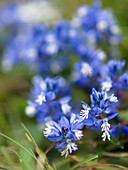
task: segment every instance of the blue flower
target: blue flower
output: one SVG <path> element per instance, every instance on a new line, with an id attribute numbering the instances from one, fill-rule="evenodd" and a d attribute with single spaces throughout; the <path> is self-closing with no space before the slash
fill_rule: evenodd
<path id="1" fill-rule="evenodd" d="M 119 124 L 121 125 L 115 125 L 111 126 L 110 131 L 111 135 L 115 138 L 117 138 L 120 134 L 121 136 L 121 132 L 127 136 L 128 136 L 128 126 L 127 125 L 123 125 Z"/>
<path id="2" fill-rule="evenodd" d="M 78 62 L 74 64 L 75 70 L 73 76 L 74 74 L 74 81 L 79 85 L 83 87 L 89 87 L 91 88 L 93 84 L 93 88 L 94 87 L 98 87 L 96 86 L 98 85 L 96 80 L 98 80 L 101 73 L 100 73 L 102 69 L 103 63 L 103 62 L 106 57 L 105 53 L 101 50 L 95 50 L 94 48 L 90 47 L 85 47 L 84 45 L 83 50 L 84 50 L 82 54 L 81 53 L 77 54 L 79 55 L 81 59 L 80 62 Z M 79 49 L 79 44 L 78 47 Z M 93 83 L 92 82 L 93 80 Z"/>
<path id="3" fill-rule="evenodd" d="M 19 6 L 17 3 L 8 3 L 10 4 L 6 4 L 1 7 L 0 12 L 1 17 L 0 18 L 0 27 L 3 28 L 6 26 L 10 25 L 15 24 L 17 23 L 18 25 L 18 16 L 16 15 L 16 11 Z M 11 15 L 11 19 L 10 21 L 10 17 Z"/>
<path id="4" fill-rule="evenodd" d="M 68 44 L 69 40 L 69 36 L 70 26 L 70 22 L 66 20 L 61 20 L 57 22 L 54 27 L 55 27 L 54 30 L 55 28 L 55 33 L 57 37 L 62 43 L 66 43 L 67 42 Z"/>
<path id="5" fill-rule="evenodd" d="M 5 69 L 9 67 L 10 69 L 14 66 L 13 65 L 21 63 L 29 64 L 30 65 L 31 63 L 31 66 L 34 65 L 35 62 L 37 62 L 38 52 L 34 41 L 33 40 L 33 36 L 32 38 L 31 32 L 29 27 L 27 27 L 18 33 L 18 35 L 10 39 L 9 43 L 8 43 L 4 52 L 4 54 L 2 62 L 3 69 Z"/>
<path id="6" fill-rule="evenodd" d="M 113 125 L 112 127 L 111 125 L 110 132 L 111 136 L 115 138 L 117 138 L 121 130 L 121 127 L 118 125 Z"/>
<path id="7" fill-rule="evenodd" d="M 107 92 L 104 91 L 98 92 L 94 89 L 92 89 L 92 94 L 90 96 L 91 101 L 92 105 L 94 108 L 98 108 L 98 107 L 103 110 L 100 111 L 103 111 L 107 113 L 109 112 L 109 107 L 112 107 L 113 104 L 115 107 L 115 103 L 118 102 L 117 97 L 113 94 L 110 96 L 107 95 Z"/>
<path id="8" fill-rule="evenodd" d="M 103 132 L 103 136 L 102 134 L 103 141 L 105 141 L 107 137 L 109 141 L 110 139 L 110 124 L 107 122 L 117 116 L 118 113 L 115 108 L 116 105 L 114 104 L 118 102 L 117 97 L 113 94 L 109 96 L 108 95 L 106 91 L 97 91 L 94 89 L 92 89 L 92 94 L 90 95 L 91 103 L 91 107 L 85 103 L 83 102 L 82 106 L 83 108 L 80 112 L 80 117 L 84 124 L 85 125 L 93 129 L 101 129 Z"/>
<path id="9" fill-rule="evenodd" d="M 78 119 L 75 114 L 71 114 L 71 115 L 70 119 L 68 119 L 64 116 L 63 115 L 58 123 L 57 123 L 53 121 L 47 122 L 44 131 L 45 138 L 46 137 L 50 140 L 54 142 L 57 142 L 56 148 L 60 150 L 61 152 L 62 157 L 63 155 L 67 156 L 68 154 L 73 152 L 73 151 L 77 150 L 77 145 L 73 142 L 81 139 L 83 135 L 81 130 L 79 129 L 82 128 L 82 123 L 78 121 Z"/>
<path id="10" fill-rule="evenodd" d="M 126 71 L 126 72 L 122 74 L 119 78 L 119 82 L 122 89 L 124 90 L 124 87 L 127 91 L 128 87 L 128 71 Z"/>
<path id="11" fill-rule="evenodd" d="M 123 69 L 125 65 L 125 61 L 123 60 L 124 61 L 116 60 L 111 60 L 107 63 L 106 68 L 107 66 L 107 73 L 109 76 L 110 77 L 113 79 L 116 79 L 117 76 L 120 75 L 123 70 Z"/>
<path id="12" fill-rule="evenodd" d="M 110 60 L 107 64 L 103 66 L 103 70 L 99 79 L 99 81 L 101 85 L 102 90 L 108 91 L 111 90 L 115 91 L 119 89 L 120 90 L 122 89 L 123 90 L 124 80 L 125 82 L 127 81 L 123 79 L 127 79 L 125 78 L 126 76 L 126 74 L 122 75 L 125 64 L 125 63 L 124 59 L 123 61 L 117 60 Z"/>
<path id="13" fill-rule="evenodd" d="M 61 77 L 53 79 L 49 77 L 42 79 L 43 78 L 39 76 L 35 76 L 33 79 L 34 88 L 31 91 L 31 98 L 28 102 L 28 106 L 26 108 L 26 114 L 30 116 L 35 116 L 38 122 L 44 122 L 48 119 L 58 120 L 63 114 L 66 115 L 70 114 L 71 108 L 71 107 L 69 104 L 70 99 L 69 92 L 70 92 L 69 87 L 66 81 L 62 78 Z"/>
<path id="14" fill-rule="evenodd" d="M 94 43 L 99 43 L 106 42 L 112 44 L 118 44 L 121 40 L 121 34 L 119 29 L 116 23 L 113 15 L 111 11 L 109 10 L 105 10 L 101 8 L 101 5 L 99 1 L 95 1 L 93 5 L 92 6 L 84 5 L 80 7 L 79 7 L 73 20 L 74 26 L 82 28 L 84 32 L 85 31 L 86 32 L 88 40 L 90 40 Z"/>
<path id="15" fill-rule="evenodd" d="M 128 136 L 128 126 L 124 125 L 121 127 L 122 132 L 127 136 Z"/>

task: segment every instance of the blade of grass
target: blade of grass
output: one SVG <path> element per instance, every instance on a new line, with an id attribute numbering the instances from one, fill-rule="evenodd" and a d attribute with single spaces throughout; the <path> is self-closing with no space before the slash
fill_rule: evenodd
<path id="1" fill-rule="evenodd" d="M 73 166 L 70 170 L 74 170 L 84 164 L 86 164 L 86 163 L 95 159 L 98 158 L 98 155 L 96 155 L 92 157 L 87 159 L 87 160 L 80 162 Z"/>
<path id="2" fill-rule="evenodd" d="M 2 167 L 0 167 L 0 170 L 9 170 L 9 169 Z"/>
<path id="3" fill-rule="evenodd" d="M 23 162 L 24 161 L 18 153 L 12 149 L 8 149 L 11 151 L 19 158 L 20 162 Z"/>
<path id="4" fill-rule="evenodd" d="M 41 154 L 40 150 L 38 150 L 39 152 L 39 157 L 38 159 L 35 155 L 34 156 L 32 151 L 31 153 L 31 151 L 27 149 L 22 145 L 18 142 L 14 140 L 8 136 L 2 133 L 0 133 L 0 135 L 11 141 L 20 147 L 27 153 L 31 156 L 36 160 L 38 165 L 38 170 L 39 168 L 39 166 L 42 170 L 46 169 L 45 166 L 50 168 L 48 169 L 50 170 L 51 169 L 52 170 L 54 169 L 48 164 L 48 162 L 44 153 Z"/>
<path id="5" fill-rule="evenodd" d="M 1 148 L 1 151 L 6 161 L 8 162 L 11 169 L 14 169 L 13 162 L 11 158 L 7 152 L 8 151 L 4 148 Z"/>
<path id="6" fill-rule="evenodd" d="M 94 164 L 96 165 L 92 165 L 80 168 L 77 170 L 86 170 L 99 167 L 116 167 L 123 170 L 128 170 L 128 168 L 117 164 Z"/>
<path id="7" fill-rule="evenodd" d="M 45 155 L 47 154 L 45 152 L 45 154 L 40 152 L 40 150 L 36 143 L 36 142 L 32 135 L 28 129 L 23 123 L 22 126 L 26 132 L 26 136 L 29 141 L 33 144 L 38 155 L 38 159 L 39 161 L 42 165 L 47 164 L 45 165 L 49 167 L 49 169 L 53 169 L 48 163 L 47 159 Z M 39 166 L 37 162 L 37 166 L 36 169 L 39 169 Z M 34 154 L 32 150 L 29 151 L 33 154 Z"/>
<path id="8" fill-rule="evenodd" d="M 122 158 L 120 157 L 124 158 L 122 157 L 128 157 L 128 153 L 117 153 L 107 152 L 103 152 L 102 155 L 110 157 L 117 157 Z"/>
<path id="9" fill-rule="evenodd" d="M 22 145 L 8 136 L 2 133 L 0 133 L 0 135 L 11 141 L 20 147 L 27 153 L 35 159 L 42 168 L 43 168 L 43 166 L 39 160 L 38 161 L 38 157 L 37 159 L 35 155 L 34 155 L 27 149 Z"/>
<path id="10" fill-rule="evenodd" d="M 8 136 L 2 133 L 0 133 L 0 135 L 11 141 L 22 148 L 23 149 L 30 155 L 35 158 L 37 158 L 31 154 L 31 152 L 22 145 Z"/>
<path id="11" fill-rule="evenodd" d="M 22 126 L 29 136 L 31 140 L 31 141 L 34 145 L 37 150 L 39 150 L 38 146 L 37 145 L 35 140 L 28 129 L 24 124 L 21 124 Z"/>

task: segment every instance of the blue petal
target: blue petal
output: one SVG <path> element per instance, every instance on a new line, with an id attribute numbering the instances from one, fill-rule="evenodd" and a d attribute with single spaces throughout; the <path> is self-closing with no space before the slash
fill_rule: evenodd
<path id="1" fill-rule="evenodd" d="M 84 121 L 84 125 L 88 126 L 92 126 L 94 124 L 94 120 L 90 118 L 89 119 L 85 119 Z"/>
<path id="2" fill-rule="evenodd" d="M 50 91 L 51 92 L 47 92 L 46 96 L 46 100 L 54 100 L 56 96 L 54 92 Z"/>
<path id="3" fill-rule="evenodd" d="M 62 116 L 59 122 L 60 127 L 63 128 L 61 127 L 66 127 L 68 130 L 70 127 L 70 125 L 68 119 L 66 117 Z"/>
<path id="4" fill-rule="evenodd" d="M 118 114 L 118 112 L 112 112 L 112 114 L 111 112 L 107 118 L 108 118 L 108 120 L 115 118 Z"/>
<path id="5" fill-rule="evenodd" d="M 128 126 L 122 126 L 121 129 L 123 133 L 127 136 L 128 136 Z"/>

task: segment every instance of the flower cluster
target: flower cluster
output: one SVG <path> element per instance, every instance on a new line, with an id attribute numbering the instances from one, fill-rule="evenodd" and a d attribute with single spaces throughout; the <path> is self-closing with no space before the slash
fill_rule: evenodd
<path id="1" fill-rule="evenodd" d="M 28 64 L 31 68 L 35 68 L 39 75 L 32 78 L 33 85 L 28 102 L 28 105 L 25 111 L 27 115 L 35 117 L 38 122 L 44 125 L 45 122 L 44 136 L 51 141 L 56 143 L 56 148 L 60 151 L 62 156 L 67 155 L 78 149 L 77 143 L 83 136 L 84 126 L 92 130 L 102 130 L 102 135 L 101 137 L 104 142 L 107 139 L 118 136 L 118 132 L 122 131 L 124 134 L 128 135 L 128 129 L 127 125 L 114 124 L 117 120 L 113 120 L 118 114 L 121 102 L 123 102 L 124 92 L 128 91 L 128 70 L 125 71 L 125 61 L 119 60 L 114 51 L 119 43 L 122 41 L 121 33 L 112 13 L 110 10 L 102 9 L 100 1 L 95 0 L 92 6 L 86 5 L 80 6 L 74 15 L 71 20 L 60 20 L 51 26 L 35 21 L 30 23 L 30 18 L 23 15 L 16 15 L 18 14 L 31 7 L 17 4 L 17 5 L 8 6 L 5 12 L 3 8 L 2 14 L 4 17 L 4 21 L 0 20 L 0 26 L 16 23 L 22 25 L 21 27 L 11 39 L 8 44 L 5 50 L 2 65 L 4 71 L 10 70 L 15 64 L 20 63 Z M 90 97 L 91 104 L 88 104 L 82 101 L 82 109 L 78 101 L 72 101 L 71 105 L 69 101 L 73 98 L 71 92 L 76 93 L 75 88 L 80 88 L 83 92 L 83 93 L 92 91 Z M 9 17 L 10 13 L 13 13 L 11 22 Z M 106 47 L 104 52 L 102 49 L 102 44 Z M 79 86 L 75 87 L 75 82 Z M 36 2 L 34 0 L 31 5 Z M 112 120 L 113 124 L 110 124 Z"/>
<path id="2" fill-rule="evenodd" d="M 46 24 L 38 24 L 34 23 L 30 25 L 30 24 L 25 23 L 18 32 L 11 40 L 5 51 L 3 61 L 3 67 L 6 68 L 6 66 L 11 67 L 16 63 L 20 62 L 32 64 L 36 64 L 36 66 L 41 73 L 49 74 L 49 72 L 52 74 L 57 74 L 61 72 L 65 67 L 67 68 L 70 61 L 70 56 L 78 55 L 80 58 L 84 58 L 82 62 L 89 62 L 85 59 L 87 55 L 91 59 L 98 55 L 96 58 L 100 58 L 97 60 L 104 60 L 105 54 L 100 50 L 96 51 L 97 46 L 100 42 L 106 44 L 104 43 L 109 43 L 114 44 L 115 41 L 118 44 L 121 40 L 121 34 L 118 27 L 112 14 L 109 10 L 105 10 L 101 8 L 100 2 L 94 2 L 93 6 L 87 6 L 87 5 L 79 7 L 74 17 L 70 20 L 61 20 L 57 22 L 51 27 L 46 26 Z M 81 72 L 86 74 L 84 67 L 87 66 L 87 74 L 93 75 L 93 71 L 92 65 L 94 65 L 94 70 L 96 66 L 97 67 L 95 63 L 96 59 L 92 63 L 90 67 L 85 63 L 80 63 L 83 67 Z M 20 5 L 17 5 L 14 11 L 19 11 Z M 8 20 L 8 13 L 5 9 L 5 15 Z M 13 13 L 15 17 L 20 15 Z M 13 12 L 9 7 L 9 11 Z M 93 40 L 95 43 L 89 42 Z M 24 9 L 23 7 L 20 8 Z"/>
<path id="3" fill-rule="evenodd" d="M 28 102 L 28 106 L 26 108 L 26 114 L 30 116 L 36 116 L 37 120 L 37 121 L 41 123 L 51 119 L 56 120 L 62 115 L 66 115 L 70 112 L 71 108 L 71 106 L 69 106 L 70 96 L 68 96 L 70 93 L 70 88 L 67 82 L 62 78 L 61 77 L 53 79 L 49 77 L 43 79 L 39 76 L 35 76 L 33 79 L 34 88 L 31 91 L 31 98 Z"/>
<path id="4" fill-rule="evenodd" d="M 108 96 L 107 92 L 104 91 L 98 92 L 94 89 L 92 89 L 92 93 L 90 97 L 91 99 L 92 106 L 90 106 L 83 102 L 82 107 L 83 107 L 80 112 L 79 116 L 76 114 L 72 114 L 72 112 L 71 112 L 69 117 L 63 116 L 61 118 L 59 122 L 57 123 L 51 120 L 46 123 L 46 126 L 44 130 L 44 136 L 53 142 L 57 142 L 56 148 L 60 151 L 62 156 L 64 155 L 66 156 L 74 151 L 78 149 L 76 144 L 73 142 L 82 138 L 83 134 L 81 128 L 83 128 L 83 126 L 86 126 L 91 129 L 99 129 L 103 132 L 102 136 L 102 140 L 105 141 L 106 139 L 110 140 L 111 131 L 110 130 L 110 125 L 108 121 L 116 117 L 118 113 L 115 109 L 116 105 L 117 101 L 118 103 L 117 97 L 113 94 L 109 96 Z"/>
<path id="5" fill-rule="evenodd" d="M 76 26 L 83 29 L 87 35 L 87 37 L 91 42 L 92 43 L 102 43 L 105 41 L 106 41 L 111 44 L 116 44 L 120 42 L 121 40 L 120 31 L 114 19 L 113 15 L 109 10 L 105 10 L 101 8 L 101 4 L 99 1 L 95 1 L 93 5 L 91 6 L 86 5 L 79 7 L 74 18 L 73 23 Z"/>
<path id="6" fill-rule="evenodd" d="M 38 2 L 34 0 L 35 1 L 30 1 L 25 3 L 21 2 L 19 3 L 16 1 L 15 1 L 12 3 L 4 4 L 0 9 L 0 16 L 1 14 L 0 21 L 0 28 L 4 29 L 9 26 L 15 28 L 20 29 L 21 25 L 24 24 L 32 24 L 42 22 L 42 17 L 43 19 L 43 20 L 47 21 L 51 19 L 51 20 L 59 17 L 58 14 L 59 16 L 57 9 L 55 11 L 55 5 L 53 8 L 53 4 L 49 3 L 50 2 L 38 0 Z M 45 14 L 47 11 L 47 15 L 45 15 Z M 44 19 L 44 14 L 45 16 L 45 18 Z M 43 8 L 44 10 L 41 9 Z M 11 15 L 11 20 L 10 18 Z"/>
<path id="7" fill-rule="evenodd" d="M 110 124 L 107 122 L 117 116 L 118 112 L 116 110 L 116 103 L 118 102 L 117 97 L 113 94 L 109 96 L 108 95 L 106 91 L 98 91 L 98 92 L 94 89 L 92 89 L 92 94 L 90 95 L 91 103 L 91 107 L 85 103 L 83 102 L 82 106 L 83 108 L 80 113 L 80 117 L 83 121 L 84 125 L 85 125 L 91 128 L 96 129 L 100 129 L 104 132 L 103 133 L 102 137 L 104 141 L 105 141 L 107 137 L 110 141 L 110 133 L 109 135 L 110 128 Z"/>

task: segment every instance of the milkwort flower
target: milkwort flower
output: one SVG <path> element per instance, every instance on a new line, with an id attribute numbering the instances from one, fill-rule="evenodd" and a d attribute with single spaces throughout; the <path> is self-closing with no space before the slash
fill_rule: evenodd
<path id="1" fill-rule="evenodd" d="M 65 45 L 67 46 L 66 47 L 68 46 L 66 45 L 68 42 L 69 44 L 69 33 L 71 28 L 70 21 L 66 20 L 61 20 L 57 22 L 56 22 L 54 26 L 54 29 L 57 39 L 59 39 L 62 44 L 63 48 L 65 47 Z"/>
<path id="2" fill-rule="evenodd" d="M 105 91 L 114 90 L 116 93 L 119 90 L 124 91 L 124 88 L 126 91 L 128 86 L 127 79 L 127 71 L 123 73 L 124 68 L 125 64 L 125 63 L 124 59 L 123 61 L 119 60 L 109 60 L 107 64 L 103 66 L 103 70 L 102 71 L 100 79 L 99 77 L 99 82 L 100 80 L 102 90 L 107 90 Z"/>
<path id="3" fill-rule="evenodd" d="M 32 31 L 33 42 L 34 42 L 38 53 L 37 60 L 36 64 L 38 69 L 41 74 L 45 75 L 46 73 L 55 74 L 59 73 L 64 68 L 68 65 L 68 61 L 67 57 L 63 56 L 63 55 L 62 51 L 60 56 L 60 52 L 62 49 L 62 45 L 60 41 L 55 32 L 54 27 L 53 29 L 43 24 L 39 24 L 32 27 L 31 33 Z"/>
<path id="4" fill-rule="evenodd" d="M 98 80 L 97 82 L 96 80 L 100 78 L 99 77 L 101 73 L 100 73 L 102 69 L 103 63 L 106 57 L 106 54 L 101 50 L 95 50 L 95 49 L 91 47 L 87 47 L 83 46 L 82 49 L 83 52 L 81 54 L 81 49 L 78 50 L 80 50 L 78 54 L 81 60 L 78 62 L 74 64 L 75 72 L 74 70 L 73 77 L 74 81 L 80 86 L 84 87 L 92 88 L 92 84 L 94 88 L 95 86 L 96 88 Z M 78 47 L 79 49 L 79 44 Z"/>
<path id="5" fill-rule="evenodd" d="M 115 93 L 116 96 L 118 96 L 119 102 L 119 106 L 126 108 L 127 106 L 127 100 L 126 100 L 128 96 L 128 70 L 125 71 L 125 60 L 111 60 L 105 65 L 104 65 L 102 70 L 101 75 L 98 80 L 102 90 L 109 91 L 109 90 L 114 93 Z"/>
<path id="6" fill-rule="evenodd" d="M 19 6 L 17 3 L 9 3 L 4 5 L 0 8 L 0 16 L 1 14 L 0 21 L 0 29 L 2 29 L 7 26 L 9 25 L 13 25 L 17 23 L 18 26 L 18 20 L 20 23 L 20 19 L 19 21 L 18 18 L 16 14 L 16 11 Z M 10 17 L 11 15 L 11 19 L 10 21 Z"/>
<path id="7" fill-rule="evenodd" d="M 74 25 L 74 27 L 82 28 L 82 29 L 87 35 L 87 39 L 94 44 L 97 44 L 105 42 L 112 44 L 117 44 L 122 40 L 120 30 L 116 23 L 116 22 L 112 13 L 110 10 L 105 10 L 101 8 L 101 4 L 100 1 L 94 1 L 94 3 L 92 6 L 86 5 L 80 6 L 76 12 L 76 14 L 72 21 Z"/>
<path id="8" fill-rule="evenodd" d="M 128 136 L 128 125 L 123 125 L 121 128 L 122 132 L 127 136 Z"/>
<path id="9" fill-rule="evenodd" d="M 37 24 L 35 23 L 30 27 L 26 25 L 24 26 L 29 28 L 26 33 L 22 26 L 20 30 L 23 30 L 22 33 L 19 31 L 18 35 L 10 42 L 5 52 L 5 56 L 3 60 L 3 66 L 6 70 L 6 65 L 11 68 L 14 64 L 18 63 L 23 62 L 36 65 L 36 67 L 39 71 L 43 75 L 51 73 L 55 75 L 62 71 L 62 70 L 68 66 L 69 62 L 69 57 L 72 53 L 82 57 L 86 56 L 90 52 L 94 50 L 86 48 L 85 47 L 91 44 L 87 41 L 91 35 L 91 41 L 93 36 L 100 37 L 105 37 L 100 34 L 105 34 L 106 39 L 111 37 L 113 39 L 113 35 L 110 30 L 119 30 L 115 25 L 115 21 L 109 16 L 111 16 L 110 12 L 103 12 L 106 10 L 102 10 L 98 4 L 99 3 L 94 3 L 93 7 L 87 6 L 80 7 L 77 12 L 76 18 L 70 21 L 65 20 L 61 20 L 54 25 L 50 28 L 43 24 Z M 87 73 L 90 77 L 93 73 L 92 67 L 89 62 L 83 61 L 86 63 L 81 63 L 82 73 L 86 73 L 84 68 L 87 68 Z M 82 26 L 83 20 L 87 26 L 82 30 L 81 27 L 77 27 L 73 24 L 73 20 L 77 20 L 76 19 L 80 21 Z M 106 23 L 107 27 L 104 31 L 98 31 L 96 25 L 95 27 L 95 22 L 101 23 L 100 25 L 104 25 L 102 23 Z M 100 52 L 99 57 L 102 61 L 105 56 L 103 52 Z M 94 47 L 97 47 L 97 41 Z M 25 9 L 24 7 L 20 9 Z M 108 36 L 108 34 L 111 35 L 112 36 Z M 101 38 L 102 40 L 105 38 Z M 111 29 L 108 28 L 112 27 Z M 102 15 L 103 19 L 101 17 Z M 8 64 L 11 63 L 11 65 Z M 90 18 L 91 15 L 91 20 Z M 93 64 L 94 65 L 95 61 Z"/>
<path id="10" fill-rule="evenodd" d="M 121 87 L 121 89 L 123 89 L 128 90 L 128 71 L 124 72 L 119 78 L 119 83 Z"/>
<path id="11" fill-rule="evenodd" d="M 63 68 L 67 67 L 68 63 L 68 58 L 64 55 L 62 51 L 64 50 L 61 42 L 58 38 L 54 30 L 48 27 L 44 24 L 36 24 L 32 26 L 27 25 L 20 30 L 17 35 L 12 38 L 11 39 L 8 44 L 5 50 L 2 62 L 2 66 L 5 71 L 6 68 L 11 69 L 15 64 L 20 63 L 24 63 L 35 67 L 32 68 L 36 68 L 38 72 L 44 75 L 47 73 L 54 74 L 56 74 L 63 70 Z M 60 54 L 61 51 L 61 56 Z"/>
<path id="12" fill-rule="evenodd" d="M 94 89 L 92 89 L 92 94 L 90 95 L 91 105 L 92 106 L 90 106 L 83 102 L 82 106 L 83 108 L 80 112 L 80 117 L 84 124 L 85 125 L 91 128 L 96 129 L 101 129 L 103 131 L 102 140 L 105 141 L 106 139 L 110 140 L 110 124 L 107 122 L 117 116 L 118 113 L 115 108 L 118 101 L 117 97 L 113 94 L 109 96 L 108 95 L 106 91 L 97 91 Z"/>
<path id="13" fill-rule="evenodd" d="M 77 116 L 71 112 L 69 120 L 67 117 L 63 116 L 61 118 L 59 122 L 57 123 L 53 121 L 50 121 L 46 123 L 46 126 L 44 130 L 44 136 L 50 140 L 50 141 L 55 142 L 57 143 L 56 148 L 57 149 L 61 152 L 61 156 L 65 155 L 66 158 L 70 152 L 71 153 L 77 150 L 78 148 L 74 141 L 76 141 L 81 139 L 83 135 L 82 131 L 80 130 L 82 127 L 83 126 L 81 122 L 79 122 Z"/>
<path id="14" fill-rule="evenodd" d="M 60 116 L 64 114 L 65 115 L 69 114 L 71 110 L 71 105 L 70 107 L 69 102 L 71 98 L 72 97 L 68 96 L 70 92 L 70 88 L 68 83 L 62 78 L 61 77 L 53 79 L 49 77 L 42 79 L 43 78 L 39 76 L 35 76 L 33 79 L 34 88 L 32 89 L 31 94 L 31 98 L 28 102 L 28 106 L 26 108 L 26 114 L 30 116 L 34 116 L 36 117 L 38 122 L 43 122 L 47 119 L 51 119 L 52 118 L 54 120 L 58 119 Z"/>
<path id="15" fill-rule="evenodd" d="M 32 65 L 33 63 L 37 62 L 38 52 L 32 37 L 31 32 L 29 27 L 27 27 L 23 29 L 18 33 L 18 35 L 10 39 L 10 40 L 4 52 L 2 63 L 2 67 L 4 71 L 8 71 L 16 64 L 23 63 L 28 64 L 28 63 Z"/>
<path id="16" fill-rule="evenodd" d="M 118 75 L 119 76 L 121 74 L 125 65 L 125 61 L 123 60 L 124 61 L 116 60 L 111 60 L 106 64 L 106 68 L 107 74 L 111 79 L 116 79 Z"/>
<path id="17" fill-rule="evenodd" d="M 116 124 L 118 125 L 112 125 L 110 128 L 110 135 L 115 138 L 117 138 L 118 137 L 121 130 L 120 124 Z"/>
<path id="18" fill-rule="evenodd" d="M 121 123 L 117 125 L 113 125 L 110 129 L 110 132 L 111 136 L 115 138 L 119 137 L 122 133 L 127 136 L 128 136 L 128 125 L 122 125 Z"/>

